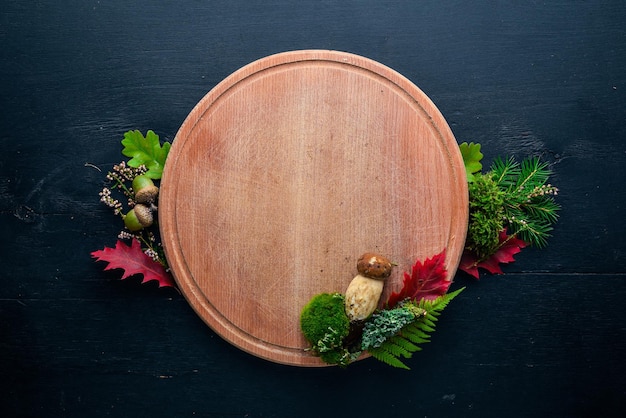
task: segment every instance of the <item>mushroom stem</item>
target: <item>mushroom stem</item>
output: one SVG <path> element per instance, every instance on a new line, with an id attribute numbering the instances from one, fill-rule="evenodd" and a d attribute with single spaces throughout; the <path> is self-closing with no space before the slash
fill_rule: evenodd
<path id="1" fill-rule="evenodd" d="M 384 285 L 384 280 L 368 278 L 358 273 L 352 280 L 346 291 L 345 297 L 346 309 L 346 314 L 351 321 L 360 321 L 369 317 L 376 310 Z"/>

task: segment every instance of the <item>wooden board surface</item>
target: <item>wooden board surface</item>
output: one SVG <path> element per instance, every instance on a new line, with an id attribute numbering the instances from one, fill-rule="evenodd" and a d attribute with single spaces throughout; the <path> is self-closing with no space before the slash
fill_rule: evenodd
<path id="1" fill-rule="evenodd" d="M 402 273 L 409 270 L 416 259 L 424 259 L 447 249 L 447 267 L 453 277 L 464 243 L 467 224 L 468 201 L 464 167 L 454 136 L 439 111 L 421 90 L 401 75 L 377 62 L 347 53 L 311 50 L 277 54 L 252 63 L 233 73 L 208 93 L 191 112 L 176 135 L 164 172 L 161 187 L 159 217 L 164 248 L 180 289 L 199 316 L 222 337 L 249 353 L 279 363 L 304 366 L 319 366 L 324 364 L 310 353 L 298 327 L 301 308 L 313 295 L 322 292 L 343 292 L 356 272 L 356 261 L 362 252 L 377 251 L 399 264 L 388 281 L 383 298 L 401 285 Z"/>

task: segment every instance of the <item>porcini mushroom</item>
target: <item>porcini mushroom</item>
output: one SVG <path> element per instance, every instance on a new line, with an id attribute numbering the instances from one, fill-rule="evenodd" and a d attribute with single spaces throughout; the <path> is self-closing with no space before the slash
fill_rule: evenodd
<path id="1" fill-rule="evenodd" d="M 383 290 L 385 279 L 391 274 L 392 264 L 387 258 L 381 255 L 373 253 L 365 253 L 357 260 L 357 268 L 358 274 L 353 278 L 346 291 L 345 296 L 345 306 L 346 314 L 352 322 L 361 321 L 369 317 L 376 309 Z"/>

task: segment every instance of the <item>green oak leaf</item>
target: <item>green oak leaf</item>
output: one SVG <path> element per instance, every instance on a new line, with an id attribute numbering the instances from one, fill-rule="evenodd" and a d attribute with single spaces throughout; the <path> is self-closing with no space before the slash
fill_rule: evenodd
<path id="1" fill-rule="evenodd" d="M 162 175 L 164 165 L 171 146 L 170 142 L 166 142 L 161 146 L 159 136 L 149 129 L 144 137 L 138 129 L 133 131 L 129 131 L 124 134 L 124 138 L 121 142 L 123 146 L 122 154 L 132 158 L 128 161 L 128 165 L 135 168 L 141 165 L 145 165 L 147 169 L 146 176 L 152 179 L 160 179 Z"/>
<path id="2" fill-rule="evenodd" d="M 482 167 L 481 161 L 484 155 L 480 151 L 481 145 L 477 143 L 470 142 L 469 144 L 466 142 L 462 142 L 459 146 L 463 159 L 465 166 L 467 178 L 468 182 L 474 182 L 474 174 L 481 171 Z"/>

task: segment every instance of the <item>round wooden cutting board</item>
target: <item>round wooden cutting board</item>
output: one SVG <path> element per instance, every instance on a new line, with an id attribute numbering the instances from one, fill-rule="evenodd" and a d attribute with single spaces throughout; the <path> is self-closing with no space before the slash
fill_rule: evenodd
<path id="1" fill-rule="evenodd" d="M 254 355 L 279 363 L 302 366 L 320 366 L 325 364 L 309 352 L 299 327 L 300 310 L 313 295 L 324 292 L 344 292 L 356 272 L 356 261 L 363 252 L 380 252 L 397 264 L 381 299 L 401 287 L 403 272 L 408 271 L 417 259 L 423 260 L 446 250 L 449 275 L 454 276 L 466 238 L 468 199 L 464 166 L 455 138 L 440 112 L 422 91 L 397 72 L 372 60 L 342 52 L 309 50 L 283 53 L 264 58 L 239 69 L 211 90 L 188 115 L 176 136 L 164 169 L 159 202 L 159 219 L 164 247 L 173 273 L 182 292 L 198 315 L 225 340 Z"/>

